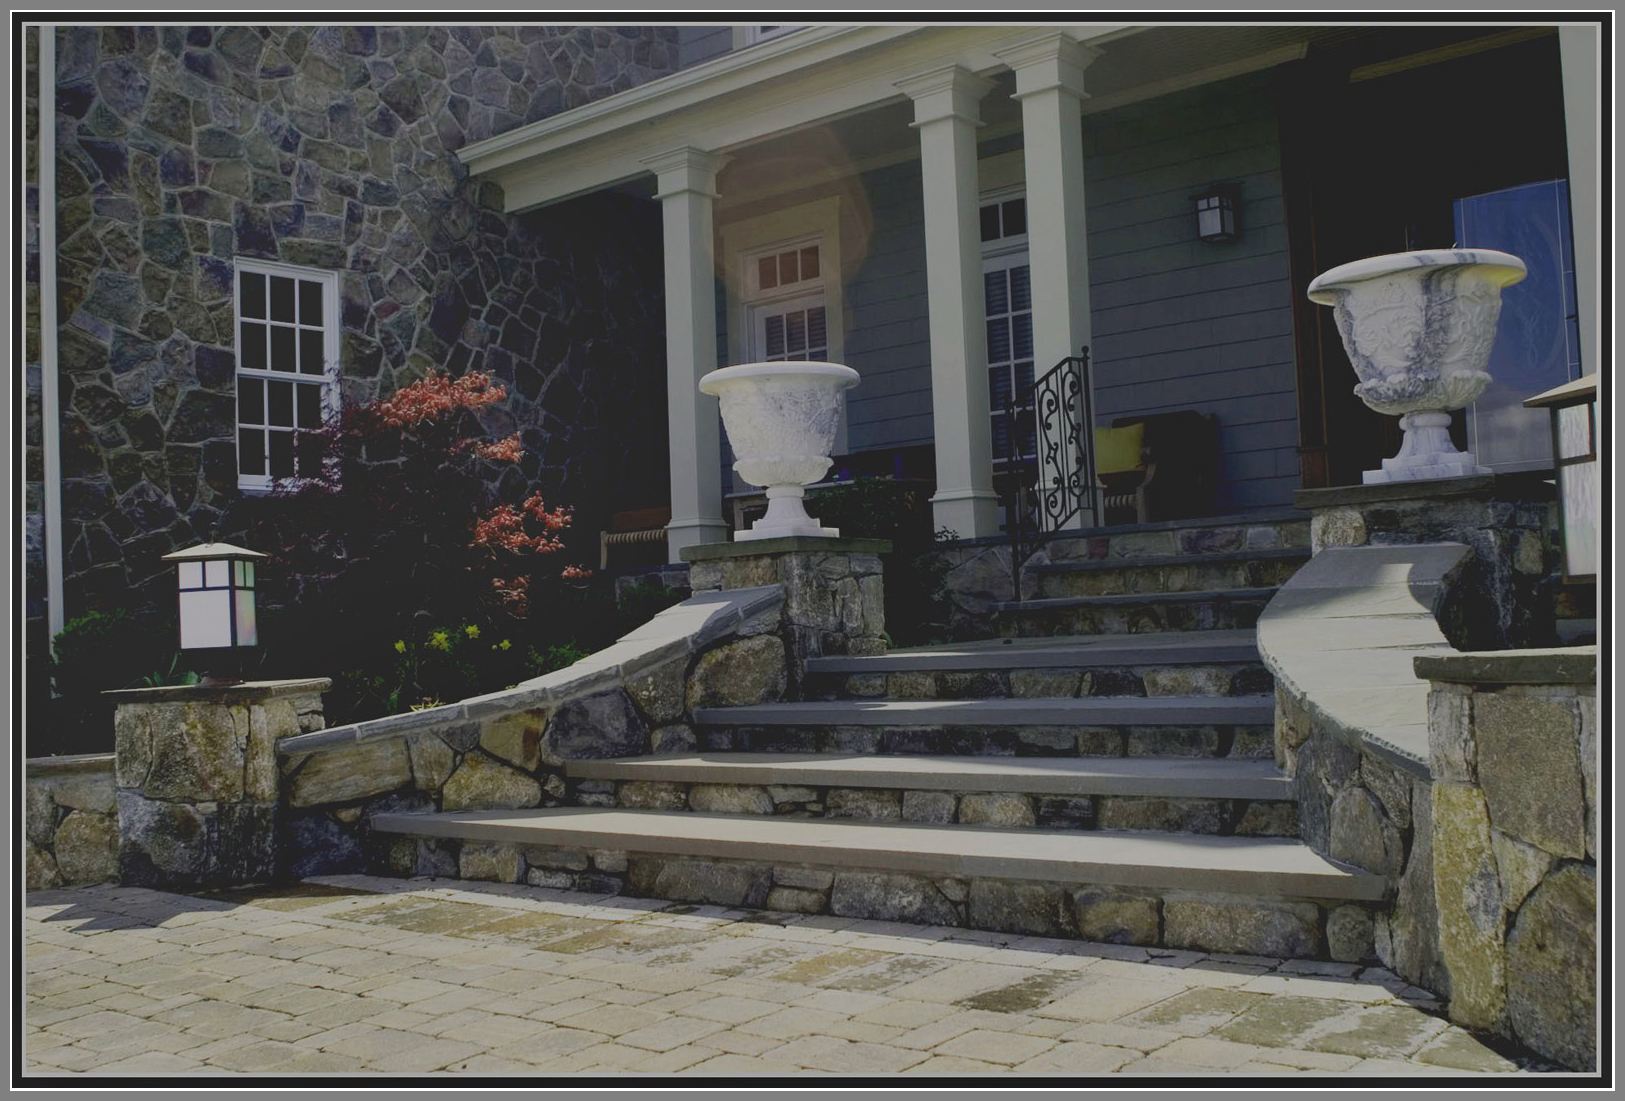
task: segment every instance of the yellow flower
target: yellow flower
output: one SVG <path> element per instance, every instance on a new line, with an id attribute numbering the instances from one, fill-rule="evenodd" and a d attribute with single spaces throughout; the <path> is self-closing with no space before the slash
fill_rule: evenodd
<path id="1" fill-rule="evenodd" d="M 507 639 L 503 639 L 500 644 L 500 649 L 505 651 L 511 648 L 511 642 Z"/>
<path id="2" fill-rule="evenodd" d="M 480 634 L 479 628 L 474 625 L 469 625 L 465 627 L 465 632 L 468 638 L 473 639 L 479 638 Z"/>
<path id="3" fill-rule="evenodd" d="M 405 653 L 406 649 L 406 645 L 403 640 L 396 640 L 394 647 L 397 653 Z"/>
<path id="4" fill-rule="evenodd" d="M 442 630 L 434 631 L 427 643 L 431 648 L 443 651 L 449 651 L 450 647 L 450 638 L 448 632 Z"/>

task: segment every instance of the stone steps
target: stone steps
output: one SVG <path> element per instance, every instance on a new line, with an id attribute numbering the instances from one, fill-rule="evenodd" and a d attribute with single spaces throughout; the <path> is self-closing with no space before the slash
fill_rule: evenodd
<path id="1" fill-rule="evenodd" d="M 810 659 L 804 687 L 809 698 L 828 700 L 849 698 L 938 699 L 1146 696 L 1228 696 L 1265 695 L 1273 691 L 1273 680 L 1259 659 L 1253 630 L 1035 639 L 1005 639 L 913 649 L 859 657 L 837 656 Z"/>
<path id="2" fill-rule="evenodd" d="M 1270 761 L 1235 759 L 1115 759 L 894 755 L 704 753 L 569 762 L 566 767 L 571 801 L 577 805 L 709 812 L 1072 829 L 1138 829 L 1255 836 L 1296 836 L 1297 822 L 1292 783 Z"/>
<path id="3" fill-rule="evenodd" d="M 1135 593 L 1089 596 L 1053 597 L 996 605 L 996 617 L 1001 637 L 1033 637 L 1067 635 L 1131 634 L 1182 631 L 1199 631 L 1252 628 L 1276 589 L 1268 587 L 1165 593 Z"/>
<path id="4" fill-rule="evenodd" d="M 700 709 L 694 714 L 702 749 L 714 751 L 1001 756 L 1078 756 L 1273 757 L 1273 698 L 1253 697 L 1112 697 L 1079 699 L 843 700 Z"/>
<path id="5" fill-rule="evenodd" d="M 413 839 L 454 860 L 463 876 L 688 901 L 1132 943 L 1322 959 L 1350 940 L 1343 928 L 1369 928 L 1371 906 L 1385 894 L 1382 878 L 1333 864 L 1292 839 L 1107 831 L 1043 830 L 590 808 L 378 815 L 371 820 L 375 833 Z"/>
<path id="6" fill-rule="evenodd" d="M 1127 558 L 1071 560 L 1033 566 L 1030 571 L 1037 582 L 1037 598 L 1202 591 L 1273 587 L 1285 581 L 1311 557 L 1308 546 L 1210 554 L 1183 554 Z"/>

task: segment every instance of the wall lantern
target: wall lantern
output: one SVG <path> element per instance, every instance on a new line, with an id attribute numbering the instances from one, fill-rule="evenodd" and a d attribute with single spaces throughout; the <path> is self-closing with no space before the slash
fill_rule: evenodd
<path id="1" fill-rule="evenodd" d="M 180 649 L 213 651 L 223 657 L 228 653 L 240 656 L 242 649 L 258 645 L 255 593 L 257 561 L 267 558 L 265 554 L 224 543 L 207 543 L 166 554 L 162 560 L 177 563 Z"/>
<path id="2" fill-rule="evenodd" d="M 1227 242 L 1239 238 L 1238 212 L 1240 207 L 1239 188 L 1236 184 L 1213 184 L 1191 197 L 1195 205 L 1198 235 L 1199 239 L 1205 242 Z"/>
<path id="3" fill-rule="evenodd" d="M 1560 509 L 1564 575 L 1568 581 L 1595 581 L 1599 548 L 1600 496 L 1597 439 L 1597 377 L 1594 372 L 1525 400 L 1524 407 L 1550 409 L 1554 461 Z"/>

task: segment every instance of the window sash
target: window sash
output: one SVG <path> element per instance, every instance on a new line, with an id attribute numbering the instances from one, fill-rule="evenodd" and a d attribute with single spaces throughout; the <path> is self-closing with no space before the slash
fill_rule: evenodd
<path id="1" fill-rule="evenodd" d="M 320 460 L 312 443 L 300 438 L 324 425 L 339 410 L 339 310 L 337 273 L 239 257 L 235 266 L 234 295 L 236 374 L 236 437 L 239 489 L 254 491 L 269 490 L 279 479 L 312 477 Z M 256 350 L 250 342 L 261 339 L 266 343 Z M 245 391 L 245 383 L 259 391 Z"/>

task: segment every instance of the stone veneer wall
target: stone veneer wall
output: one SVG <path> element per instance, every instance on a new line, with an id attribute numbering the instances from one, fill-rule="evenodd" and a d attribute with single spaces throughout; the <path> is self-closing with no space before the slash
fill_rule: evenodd
<path id="1" fill-rule="evenodd" d="M 1432 819 L 1440 956 L 1451 977 L 1450 1017 L 1459 1024 L 1508 1036 L 1576 1070 L 1593 1070 L 1597 1064 L 1598 747 L 1596 713 L 1597 649 L 1585 648 L 1470 653 L 1416 659 L 1417 674 L 1432 681 L 1430 731 L 1434 777 Z"/>
<path id="2" fill-rule="evenodd" d="M 118 824 L 112 753 L 28 760 L 25 764 L 25 885 L 30 890 L 113 881 L 118 878 Z"/>
<path id="3" fill-rule="evenodd" d="M 675 29 L 646 27 L 64 26 L 57 31 L 57 163 L 65 574 L 69 617 L 164 576 L 158 556 L 206 536 L 236 498 L 232 258 L 264 258 L 342 272 L 342 384 L 346 403 L 382 395 L 432 370 L 486 369 L 510 387 L 509 402 L 483 419 L 496 434 L 519 430 L 528 454 L 520 481 L 580 510 L 579 531 L 597 531 L 597 513 L 664 500 L 663 316 L 657 204 L 607 193 L 520 216 L 503 215 L 493 185 L 476 186 L 454 154 L 460 147 L 675 71 Z M 44 653 L 38 316 L 28 333 L 27 560 L 33 654 Z"/>
<path id="4" fill-rule="evenodd" d="M 530 808 L 601 802 L 614 788 L 613 782 L 566 779 L 565 761 L 693 750 L 698 744 L 690 718 L 694 708 L 780 699 L 791 679 L 781 591 L 775 586 L 699 595 L 661 613 L 614 645 L 567 668 L 487 696 L 287 740 L 279 746 L 281 803 L 278 842 L 280 874 L 295 876 L 369 870 L 394 874 L 490 878 L 475 846 L 462 856 L 456 843 L 376 835 L 369 820 L 378 813 Z M 585 863 L 568 877 L 584 889 L 606 889 Z M 530 881 L 549 886 L 561 885 L 556 867 Z"/>

